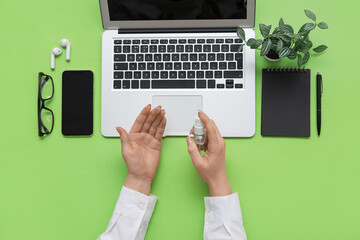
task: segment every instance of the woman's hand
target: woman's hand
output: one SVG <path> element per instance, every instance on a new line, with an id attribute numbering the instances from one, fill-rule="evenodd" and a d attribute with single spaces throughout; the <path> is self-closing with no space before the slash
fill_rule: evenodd
<path id="1" fill-rule="evenodd" d="M 221 135 L 214 121 L 210 119 L 205 113 L 199 111 L 199 117 L 204 124 L 206 130 L 207 136 L 207 142 L 204 146 L 207 153 L 202 156 L 201 155 L 196 144 L 195 144 L 193 139 L 190 137 L 187 138 L 188 147 L 188 151 L 192 160 L 193 164 L 199 175 L 204 181 L 208 183 L 210 194 L 210 196 L 223 196 L 230 195 L 232 192 L 230 184 L 228 180 L 226 172 L 225 159 L 225 149 L 226 145 L 224 140 Z"/>
<path id="2" fill-rule="evenodd" d="M 127 176 L 124 185 L 125 186 L 136 191 L 149 195 L 150 194 L 151 184 L 155 176 L 157 168 L 159 163 L 161 150 L 161 142 L 166 124 L 165 111 L 159 106 L 151 110 L 151 105 L 147 105 L 141 112 L 135 121 L 129 133 L 129 134 L 121 127 L 116 128 L 120 135 L 122 148 L 122 154 L 128 170 Z"/>

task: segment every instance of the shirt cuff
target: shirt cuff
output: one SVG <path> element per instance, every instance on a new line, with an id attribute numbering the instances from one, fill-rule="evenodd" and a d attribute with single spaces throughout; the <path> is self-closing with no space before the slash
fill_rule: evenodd
<path id="1" fill-rule="evenodd" d="M 122 215 L 127 216 L 135 217 L 135 218 L 143 216 L 145 211 L 148 207 L 154 207 L 156 203 L 157 199 L 158 198 L 152 195 L 149 196 L 123 186 L 117 203 L 115 208 L 115 212 L 121 212 Z"/>
<path id="2" fill-rule="evenodd" d="M 233 220 L 241 220 L 241 224 L 243 222 L 238 193 L 234 193 L 228 196 L 216 197 L 204 197 L 205 205 L 205 222 L 209 223 L 210 222 L 225 222 Z"/>

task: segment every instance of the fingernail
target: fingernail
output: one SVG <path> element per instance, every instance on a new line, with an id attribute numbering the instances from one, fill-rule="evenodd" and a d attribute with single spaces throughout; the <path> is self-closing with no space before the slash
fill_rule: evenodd
<path id="1" fill-rule="evenodd" d="M 187 137 L 187 143 L 190 144 L 192 143 L 192 139 L 189 137 Z"/>
<path id="2" fill-rule="evenodd" d="M 203 114 L 204 112 L 203 111 L 199 109 L 198 112 L 199 114 Z"/>
<path id="3" fill-rule="evenodd" d="M 115 127 L 119 134 L 121 137 L 121 131 L 119 127 Z"/>

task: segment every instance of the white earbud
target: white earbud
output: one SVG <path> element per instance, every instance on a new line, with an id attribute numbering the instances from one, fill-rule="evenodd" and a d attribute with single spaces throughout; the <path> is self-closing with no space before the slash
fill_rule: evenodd
<path id="1" fill-rule="evenodd" d="M 57 56 L 61 54 L 63 52 L 58 48 L 54 48 L 51 52 L 51 69 L 53 70 L 55 67 L 55 56 Z"/>
<path id="2" fill-rule="evenodd" d="M 70 43 L 67 39 L 63 39 L 60 41 L 60 45 L 63 47 L 66 47 L 66 60 L 69 61 L 70 61 L 70 46 L 71 48 Z"/>

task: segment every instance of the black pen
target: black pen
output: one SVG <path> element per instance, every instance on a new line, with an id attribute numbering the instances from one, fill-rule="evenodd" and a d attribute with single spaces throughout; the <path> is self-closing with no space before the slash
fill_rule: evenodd
<path id="1" fill-rule="evenodd" d="M 323 89 L 322 77 L 320 73 L 317 73 L 317 128 L 318 136 L 320 136 L 321 126 L 321 100 Z"/>

